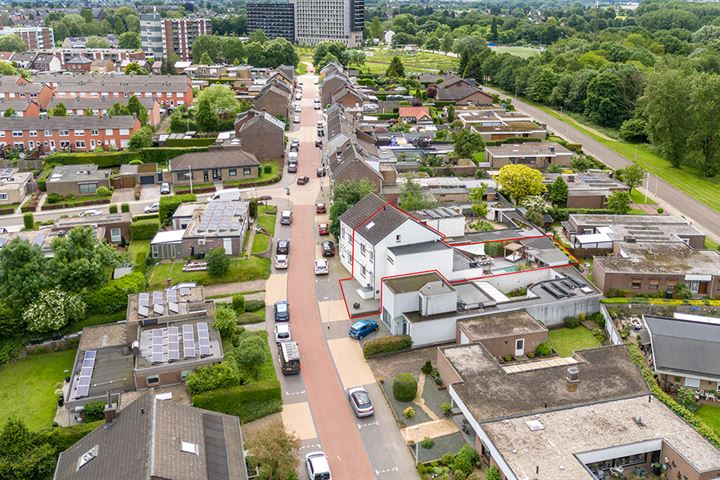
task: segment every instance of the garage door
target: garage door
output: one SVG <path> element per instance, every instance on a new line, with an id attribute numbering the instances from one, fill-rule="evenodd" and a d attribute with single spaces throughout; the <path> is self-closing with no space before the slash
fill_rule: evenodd
<path id="1" fill-rule="evenodd" d="M 154 175 L 150 175 L 148 176 L 141 176 L 140 179 L 140 184 L 143 185 L 150 185 L 155 183 L 155 179 Z"/>

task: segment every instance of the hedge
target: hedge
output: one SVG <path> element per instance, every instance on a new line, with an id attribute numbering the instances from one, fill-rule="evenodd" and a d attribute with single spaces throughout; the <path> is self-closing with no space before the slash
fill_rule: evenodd
<path id="1" fill-rule="evenodd" d="M 108 197 L 103 199 L 98 199 L 81 201 L 65 202 L 60 202 L 52 204 L 46 203 L 41 206 L 41 210 L 52 210 L 68 208 L 86 206 L 100 205 L 112 203 Z"/>
<path id="2" fill-rule="evenodd" d="M 410 402 L 417 396 L 417 381 L 413 375 L 409 373 L 400 373 L 393 379 L 393 396 L 397 401 L 404 402 Z"/>
<path id="3" fill-rule="evenodd" d="M 6 215 L 13 214 L 15 210 L 15 208 L 13 207 L 0 207 L 0 215 Z"/>
<path id="4" fill-rule="evenodd" d="M 53 427 L 39 432 L 40 435 L 44 437 L 45 441 L 54 447 L 56 452 L 62 452 L 68 449 L 89 433 L 93 431 L 103 424 L 105 420 L 98 421 L 79 424 L 71 427 Z"/>
<path id="5" fill-rule="evenodd" d="M 132 222 L 130 226 L 131 240 L 152 240 L 158 232 L 160 228 L 160 223 L 158 219 L 150 219 L 146 220 L 140 220 Z"/>
<path id="6" fill-rule="evenodd" d="M 272 379 L 249 384 L 210 391 L 191 396 L 193 406 L 217 412 L 238 416 L 242 424 L 282 410 L 281 395 L 281 388 L 278 380 Z"/>
<path id="7" fill-rule="evenodd" d="M 128 299 L 128 295 L 145 291 L 147 287 L 147 283 L 144 275 L 140 272 L 134 272 L 117 279 L 111 280 L 101 287 L 85 294 L 84 297 L 89 313 L 100 313 L 104 314 L 117 312 L 123 310 L 127 307 Z"/>
<path id="8" fill-rule="evenodd" d="M 171 159 L 186 153 L 201 152 L 209 151 L 207 147 L 162 147 L 160 148 L 148 148 L 140 150 L 141 156 L 141 160 L 145 163 L 165 163 Z"/>
<path id="9" fill-rule="evenodd" d="M 201 138 L 175 139 L 168 139 L 165 143 L 165 147 L 204 147 L 209 146 L 214 144 L 216 140 L 216 137 L 205 137 Z"/>
<path id="10" fill-rule="evenodd" d="M 412 344 L 412 338 L 408 335 L 394 335 L 370 340 L 365 343 L 363 347 L 363 353 L 366 358 L 386 353 L 395 352 L 411 348 Z"/>
<path id="11" fill-rule="evenodd" d="M 115 167 L 129 163 L 134 160 L 140 160 L 144 163 L 161 163 L 185 153 L 203 151 L 207 151 L 208 147 L 163 147 L 159 148 L 151 147 L 133 151 L 127 150 L 119 151 L 82 153 L 78 152 L 64 152 L 54 153 L 45 159 L 45 164 L 53 164 L 53 163 L 65 165 L 90 163 L 95 164 L 102 168 Z"/>
<path id="12" fill-rule="evenodd" d="M 181 204 L 185 202 L 193 202 L 197 200 L 196 196 L 193 194 L 176 194 L 174 195 L 161 197 L 159 204 L 159 211 L 158 215 L 161 224 L 169 224 L 174 213 Z"/>

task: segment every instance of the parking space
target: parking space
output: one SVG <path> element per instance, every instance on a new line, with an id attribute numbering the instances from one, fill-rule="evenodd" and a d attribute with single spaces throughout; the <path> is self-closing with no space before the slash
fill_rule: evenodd
<path id="1" fill-rule="evenodd" d="M 289 403 L 284 405 L 281 415 L 284 423 L 288 431 L 292 432 L 301 440 L 316 439 L 317 434 L 308 402 L 300 402 L 298 403 Z"/>
<path id="2" fill-rule="evenodd" d="M 343 386 L 347 387 L 360 385 L 374 383 L 375 379 L 363 356 L 362 349 L 359 342 L 352 338 L 346 336 L 342 338 L 328 340 L 328 345 Z"/>

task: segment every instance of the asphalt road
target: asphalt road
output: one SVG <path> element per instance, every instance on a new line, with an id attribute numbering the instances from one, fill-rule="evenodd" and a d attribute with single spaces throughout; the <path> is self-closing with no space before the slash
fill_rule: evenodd
<path id="1" fill-rule="evenodd" d="M 700 202 L 656 176 L 648 173 L 649 178 L 646 184 L 648 192 L 667 212 L 683 216 L 689 221 L 717 241 L 720 241 L 720 213 Z M 622 168 L 632 164 L 630 160 L 566 123 L 527 103 L 517 98 L 509 96 L 492 88 L 484 86 L 484 90 L 497 94 L 503 98 L 510 98 L 516 109 L 533 117 L 538 121 L 547 125 L 549 129 L 559 136 L 571 142 L 582 144 L 585 152 L 615 169 Z"/>

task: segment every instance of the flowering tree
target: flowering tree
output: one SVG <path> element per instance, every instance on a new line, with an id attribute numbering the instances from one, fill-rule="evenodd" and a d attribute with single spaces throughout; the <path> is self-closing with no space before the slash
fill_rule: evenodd
<path id="1" fill-rule="evenodd" d="M 58 330 L 72 321 L 82 320 L 85 316 L 85 305 L 80 296 L 72 293 L 66 292 L 58 288 L 54 288 L 41 292 L 37 300 L 31 304 L 23 314 L 23 318 L 27 325 L 28 331 L 41 333 Z"/>

